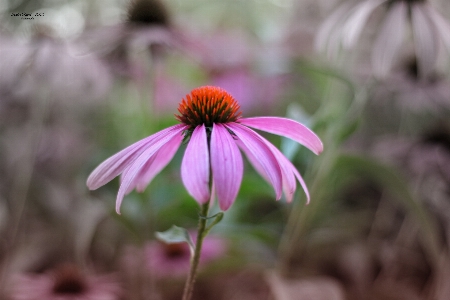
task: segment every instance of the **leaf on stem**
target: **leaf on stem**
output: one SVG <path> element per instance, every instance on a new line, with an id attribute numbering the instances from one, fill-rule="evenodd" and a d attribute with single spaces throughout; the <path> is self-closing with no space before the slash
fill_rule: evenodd
<path id="1" fill-rule="evenodd" d="M 195 247 L 191 237 L 187 230 L 185 228 L 179 227 L 175 225 L 171 225 L 173 226 L 169 229 L 163 232 L 156 232 L 155 235 L 157 239 L 168 244 L 171 244 L 184 242 L 188 243 L 189 246 L 191 251 L 191 256 L 194 252 Z"/>

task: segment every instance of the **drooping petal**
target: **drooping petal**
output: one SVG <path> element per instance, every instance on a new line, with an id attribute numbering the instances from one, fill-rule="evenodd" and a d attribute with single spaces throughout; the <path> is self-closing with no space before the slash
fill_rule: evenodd
<path id="1" fill-rule="evenodd" d="M 133 191 L 133 189 L 135 189 L 139 180 L 140 180 L 140 174 L 141 174 L 151 166 L 155 159 L 156 155 L 156 154 L 149 158 L 149 159 L 142 167 L 138 174 L 136 176 L 133 182 L 131 183 L 130 184 L 126 192 L 125 191 L 125 195 L 127 195 Z M 124 174 L 127 174 L 128 170 L 131 166 L 130 164 L 123 172 L 121 176 L 120 177 L 120 183 L 122 183 Z M 140 192 L 142 191 L 137 191 Z"/>
<path id="2" fill-rule="evenodd" d="M 283 191 L 285 195 L 286 199 L 288 203 L 292 201 L 293 196 L 296 190 L 296 178 L 300 183 L 306 195 L 308 205 L 310 201 L 310 197 L 308 189 L 302 177 L 293 164 L 286 158 L 284 154 L 265 138 L 261 137 L 262 139 L 270 149 L 273 153 L 276 158 L 277 159 L 281 169 L 283 177 Z"/>
<path id="3" fill-rule="evenodd" d="M 274 188 L 277 200 L 281 198 L 282 192 L 282 176 L 280 167 L 276 158 L 272 152 L 265 143 L 260 135 L 247 127 L 237 123 L 228 123 L 226 126 L 239 138 L 236 142 L 240 148 L 244 151 L 252 164 L 256 161 L 258 165 L 254 165 L 255 169 L 260 172 L 263 172 L 268 180 Z"/>
<path id="4" fill-rule="evenodd" d="M 274 155 L 277 159 L 280 166 L 281 172 L 282 170 L 283 191 L 285 196 L 288 203 L 292 201 L 296 188 L 296 180 L 293 172 L 290 168 L 290 165 L 286 163 L 286 159 L 278 149 L 269 142 L 267 140 L 266 143 L 273 153 Z"/>
<path id="5" fill-rule="evenodd" d="M 123 174 L 122 181 L 117 195 L 116 204 L 116 210 L 119 215 L 120 213 L 120 206 L 124 197 L 126 193 L 129 189 L 130 185 L 134 183 L 137 175 L 139 174 L 143 167 L 165 144 L 170 143 L 172 139 L 176 138 L 185 130 L 185 126 L 180 126 L 175 129 L 167 133 L 163 136 L 159 136 L 159 138 L 153 141 L 153 143 L 146 148 L 126 169 Z"/>
<path id="6" fill-rule="evenodd" d="M 273 145 L 269 141 L 265 140 L 267 144 L 274 154 L 278 161 L 281 169 L 283 173 L 283 182 L 284 190 L 287 202 L 291 202 L 294 194 L 296 190 L 296 184 L 295 177 L 299 181 L 306 195 L 307 203 L 308 205 L 310 201 L 310 195 L 307 187 L 302 177 L 298 171 L 292 163 Z"/>
<path id="7" fill-rule="evenodd" d="M 347 20 L 343 27 L 342 31 L 343 39 L 343 46 L 348 49 L 352 48 L 355 44 L 359 37 L 370 15 L 374 9 L 386 1 L 387 0 L 368 0 L 362 2 L 353 9 L 350 16 Z"/>
<path id="8" fill-rule="evenodd" d="M 225 211 L 232 205 L 235 200 L 241 184 L 243 173 L 243 163 L 241 154 L 233 138 L 226 128 L 221 124 L 214 124 L 211 136 L 211 166 L 214 184 L 220 208 Z"/>
<path id="9" fill-rule="evenodd" d="M 274 134 L 280 135 L 291 139 L 303 145 L 309 149 L 316 154 L 320 154 L 323 150 L 323 145 L 319 137 L 315 133 L 305 126 L 293 120 L 285 118 L 277 117 L 254 117 L 252 118 L 243 118 L 239 119 L 239 123 L 250 127 L 268 132 Z"/>
<path id="10" fill-rule="evenodd" d="M 245 152 L 247 158 L 255 170 L 257 171 L 260 176 L 270 184 L 271 184 L 271 181 L 266 172 L 264 168 L 261 164 L 259 160 L 254 156 L 252 154 L 242 142 L 238 140 L 236 140 L 237 145 L 238 143 L 239 148 Z"/>
<path id="11" fill-rule="evenodd" d="M 403 1 L 395 2 L 389 11 L 374 45 L 372 53 L 372 63 L 375 75 L 381 77 L 385 77 L 390 70 L 394 60 L 400 49 L 404 39 L 407 14 L 407 4 Z"/>
<path id="12" fill-rule="evenodd" d="M 179 124 L 160 131 L 131 145 L 107 159 L 96 168 L 90 175 L 87 180 L 87 185 L 89 189 L 94 190 L 102 186 L 123 172 L 127 166 L 128 166 L 149 147 L 159 139 L 168 133 L 175 130 L 176 131 L 181 128 L 185 128 L 187 126 Z"/>
<path id="13" fill-rule="evenodd" d="M 292 167 L 292 170 L 295 176 L 300 183 L 306 195 L 307 200 L 306 203 L 307 204 L 309 204 L 310 200 L 310 196 L 306 183 L 305 183 L 303 178 L 296 168 L 292 164 L 289 160 L 286 159 L 288 164 L 289 163 Z"/>
<path id="14" fill-rule="evenodd" d="M 129 190 L 127 194 L 135 188 L 139 192 L 143 192 L 146 187 L 161 170 L 170 162 L 177 151 L 182 141 L 183 137 L 182 135 L 176 135 L 173 139 L 168 142 L 159 149 L 156 154 L 151 157 L 144 165 L 140 171 L 135 178 L 135 181 L 130 185 Z"/>
<path id="15" fill-rule="evenodd" d="M 152 156 L 148 159 L 142 167 L 139 172 L 135 177 L 134 181 L 129 185 L 128 189 L 125 193 L 125 195 L 129 194 L 132 190 L 136 188 L 137 192 L 143 192 L 147 186 L 153 179 L 172 159 L 179 147 L 183 138 L 183 135 L 176 135 L 174 138 L 164 145 Z M 123 171 L 124 175 L 131 166 L 131 164 Z M 123 176 L 121 176 L 121 183 L 123 180 Z"/>
<path id="16" fill-rule="evenodd" d="M 428 14 L 425 5 L 419 4 L 413 4 L 411 9 L 415 48 L 417 59 L 420 75 L 426 77 L 434 69 L 438 55 L 439 43 L 437 31 Z"/>
<path id="17" fill-rule="evenodd" d="M 253 155 L 252 154 L 247 148 L 239 139 L 235 139 L 235 141 L 241 150 L 242 149 L 246 154 L 246 156 L 249 161 L 253 167 L 258 173 L 264 179 L 271 185 L 271 181 L 266 172 L 264 168 L 261 164 L 259 160 Z"/>
<path id="18" fill-rule="evenodd" d="M 204 125 L 197 126 L 193 132 L 187 147 L 182 161 L 181 170 L 181 175 L 183 183 L 189 193 L 195 200 L 201 204 L 207 203 L 210 198 L 209 184 L 210 170 L 210 163 L 206 129 Z"/>

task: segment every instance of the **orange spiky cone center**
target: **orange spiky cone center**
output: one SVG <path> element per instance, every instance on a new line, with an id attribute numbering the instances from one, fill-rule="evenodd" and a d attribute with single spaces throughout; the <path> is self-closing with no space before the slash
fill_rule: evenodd
<path id="1" fill-rule="evenodd" d="M 207 127 L 211 127 L 215 123 L 227 123 L 237 121 L 241 116 L 240 107 L 236 100 L 227 92 L 219 87 L 209 86 L 204 86 L 195 89 L 183 99 L 178 108 L 180 115 L 175 115 L 178 120 L 183 123 L 194 128 L 199 125 L 203 124 Z"/>

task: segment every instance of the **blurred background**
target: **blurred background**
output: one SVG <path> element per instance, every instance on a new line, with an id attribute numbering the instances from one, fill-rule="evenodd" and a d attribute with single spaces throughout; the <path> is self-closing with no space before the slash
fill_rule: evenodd
<path id="1" fill-rule="evenodd" d="M 9 0 L 0 2 L 0 299 L 19 299 L 180 299 L 189 266 L 189 250 L 185 244 L 165 244 L 155 238 L 155 232 L 168 230 L 173 224 L 195 231 L 199 209 L 180 181 L 180 167 L 184 145 L 172 161 L 142 193 L 133 192 L 124 199 L 120 216 L 114 210 L 119 178 L 94 192 L 84 185 L 90 172 L 105 159 L 129 145 L 177 122 L 174 117 L 180 100 L 194 88 L 203 85 L 218 85 L 232 94 L 241 105 L 243 116 L 285 116 L 311 127 L 323 141 L 325 151 L 318 157 L 290 140 L 267 134 L 267 138 L 281 149 L 303 175 L 312 197 L 308 206 L 304 192 L 298 189 L 292 203 L 277 201 L 270 186 L 245 162 L 244 180 L 235 203 L 205 240 L 199 277 L 195 286 L 194 299 L 263 299 L 274 300 L 305 299 L 408 299 L 450 299 L 450 252 L 450 83 L 449 79 L 450 27 L 450 5 L 448 1 L 376 0 L 109 0 Z"/>

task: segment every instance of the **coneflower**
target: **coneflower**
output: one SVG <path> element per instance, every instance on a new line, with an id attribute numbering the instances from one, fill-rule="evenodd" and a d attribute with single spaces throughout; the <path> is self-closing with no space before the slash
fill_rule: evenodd
<path id="1" fill-rule="evenodd" d="M 250 127 L 287 137 L 307 147 L 317 155 L 323 150 L 321 141 L 313 132 L 303 125 L 290 119 L 275 117 L 264 117 L 242 118 L 239 105 L 231 95 L 221 88 L 210 86 L 204 86 L 193 90 L 179 105 L 177 118 L 181 124 L 172 126 L 135 143 L 106 160 L 93 171 L 87 181 L 87 186 L 93 191 L 122 173 L 122 180 L 116 200 L 116 209 L 118 213 L 124 196 L 135 188 L 142 192 L 150 182 L 172 159 L 183 140 L 189 140 L 181 166 L 181 175 L 183 183 L 191 196 L 201 205 L 210 201 L 211 195 L 210 185 L 215 190 L 220 208 L 225 211 L 233 204 L 238 193 L 243 175 L 243 162 L 239 149 L 243 150 L 253 167 L 274 187 L 276 199 L 280 199 L 284 190 L 287 201 L 291 201 L 296 188 L 296 179 L 300 182 L 309 200 L 307 188 L 300 174 L 288 159 L 274 146 Z"/>

